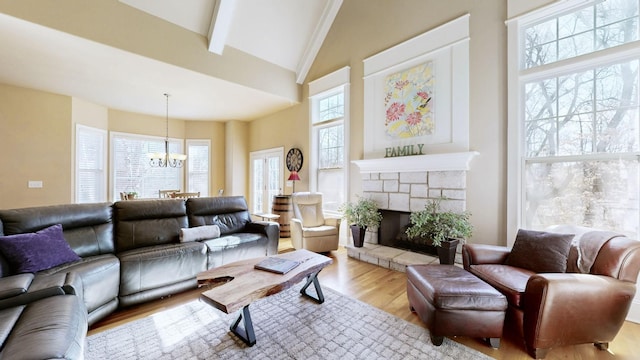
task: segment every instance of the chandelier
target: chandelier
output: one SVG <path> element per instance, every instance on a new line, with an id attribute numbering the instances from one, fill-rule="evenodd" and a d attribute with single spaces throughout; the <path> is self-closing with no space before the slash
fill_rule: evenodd
<path id="1" fill-rule="evenodd" d="M 169 136 L 168 132 L 169 124 L 168 109 L 169 105 L 169 94 L 165 92 L 164 96 L 166 97 L 166 135 L 164 143 L 165 143 L 165 150 L 162 154 L 162 152 L 149 153 L 148 156 L 150 159 L 150 166 L 155 167 L 170 167 L 179 168 L 183 166 L 184 161 L 188 157 L 184 154 L 174 153 L 169 153 Z"/>

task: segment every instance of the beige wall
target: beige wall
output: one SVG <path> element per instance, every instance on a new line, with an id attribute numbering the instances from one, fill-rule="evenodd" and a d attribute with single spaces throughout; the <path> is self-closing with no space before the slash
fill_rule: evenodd
<path id="1" fill-rule="evenodd" d="M 0 155 L 0 204 L 0 208 L 58 204 L 71 202 L 72 125 L 71 120 L 72 102 L 70 97 L 0 84 Z M 28 188 L 28 181 L 43 181 L 43 188 Z"/>
<path id="2" fill-rule="evenodd" d="M 508 19 L 521 15 L 529 11 L 539 8 L 543 6 L 557 1 L 555 0 L 508 0 Z"/>
<path id="3" fill-rule="evenodd" d="M 249 151 L 256 151 L 280 147 L 284 147 L 285 157 L 290 148 L 300 148 L 303 154 L 303 166 L 299 173 L 301 180 L 296 182 L 296 191 L 308 191 L 308 184 L 309 172 L 308 168 L 309 160 L 307 154 L 309 154 L 309 130 L 307 96 L 307 90 L 304 96 L 305 101 L 300 106 L 296 106 L 273 115 L 251 122 L 249 130 Z M 286 186 L 286 180 L 290 174 L 285 166 L 284 173 L 285 182 L 283 190 L 283 194 L 290 194 L 294 188 Z"/>
<path id="4" fill-rule="evenodd" d="M 249 159 L 248 149 L 249 125 L 247 122 L 235 121 L 230 121 L 225 124 L 225 180 L 224 195 L 231 196 L 244 196 L 248 199 L 249 173 L 248 169 Z"/>
<path id="5" fill-rule="evenodd" d="M 472 162 L 467 178 L 468 197 L 467 208 L 471 212 L 475 231 L 471 242 L 494 244 L 506 244 L 506 198 L 506 31 L 507 1 L 472 1 L 405 0 L 401 2 L 382 0 L 350 0 L 344 2 L 324 43 L 310 71 L 303 89 L 303 102 L 298 106 L 251 123 L 251 149 L 256 150 L 282 145 L 287 149 L 296 144 L 308 155 L 309 138 L 308 119 L 308 82 L 348 65 L 351 69 L 350 155 L 352 160 L 363 159 L 364 102 L 363 71 L 362 60 L 465 14 L 470 13 L 470 148 L 481 153 Z M 350 197 L 360 193 L 360 177 L 357 167 L 352 165 L 350 175 Z M 302 173 L 302 180 L 295 188 L 308 189 L 308 173 Z M 293 132 L 297 136 L 295 144 L 291 136 Z"/>
<path id="6" fill-rule="evenodd" d="M 165 137 L 167 132 L 166 127 L 166 121 L 165 117 L 161 117 L 121 111 L 117 110 L 109 109 L 109 129 L 110 131 Z M 170 138 L 184 138 L 185 134 L 185 121 L 170 118 L 168 131 Z"/>
<path id="7" fill-rule="evenodd" d="M 0 84 L 0 152 L 5 155 L 0 156 L 0 208 L 14 208 L 69 203 L 74 201 L 75 126 L 79 124 L 111 131 L 163 137 L 166 135 L 166 118 L 133 113 L 110 109 L 81 99 L 18 87 Z M 213 196 L 225 183 L 225 123 L 212 121 L 187 121 L 176 119 L 169 119 L 169 134 L 171 138 L 206 139 L 211 141 L 210 191 Z M 43 181 L 43 188 L 27 188 L 28 181 Z"/>

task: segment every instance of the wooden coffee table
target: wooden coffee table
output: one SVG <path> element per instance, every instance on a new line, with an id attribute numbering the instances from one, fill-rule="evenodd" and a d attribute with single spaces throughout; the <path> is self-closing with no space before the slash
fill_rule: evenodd
<path id="1" fill-rule="evenodd" d="M 302 263 L 285 274 L 278 274 L 262 270 L 256 270 L 253 266 L 267 257 L 263 257 L 234 262 L 197 274 L 198 286 L 210 285 L 215 287 L 202 293 L 200 298 L 207 303 L 228 314 L 243 309 L 235 322 L 231 325 L 230 330 L 249 346 L 253 346 L 256 342 L 254 330 L 249 311 L 249 305 L 254 301 L 283 291 L 300 282 L 306 278 L 306 282 L 300 291 L 302 295 L 310 298 L 320 304 L 324 302 L 324 296 L 317 277 L 320 271 L 326 266 L 332 263 L 332 258 L 303 249 L 277 255 L 275 256 L 298 261 Z M 313 283 L 317 296 L 309 295 L 306 290 Z M 244 325 L 239 325 L 242 320 Z"/>

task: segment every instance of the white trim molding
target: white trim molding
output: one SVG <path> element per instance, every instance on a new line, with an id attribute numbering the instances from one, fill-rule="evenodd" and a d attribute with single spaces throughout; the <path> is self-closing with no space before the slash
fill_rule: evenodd
<path id="1" fill-rule="evenodd" d="M 364 60 L 364 159 L 380 158 L 384 156 L 386 148 L 411 144 L 422 143 L 425 151 L 431 154 L 469 151 L 469 27 L 470 15 L 466 14 L 426 32 L 383 51 Z M 431 133 L 418 136 L 393 138 L 386 135 L 385 87 L 389 77 L 420 65 L 427 66 L 433 75 L 433 88 L 434 98 L 433 113 L 434 129 Z"/>
<path id="2" fill-rule="evenodd" d="M 324 9 L 319 22 L 314 31 L 309 42 L 306 47 L 297 69 L 296 74 L 296 82 L 302 85 L 319 51 L 324 40 L 332 25 L 343 2 L 343 0 L 329 0 Z"/>
<path id="3" fill-rule="evenodd" d="M 208 50 L 213 53 L 220 55 L 222 55 L 224 49 L 231 24 L 235 7 L 233 0 L 215 0 L 214 11 L 213 13 L 209 31 L 209 42 Z"/>
<path id="4" fill-rule="evenodd" d="M 470 169 L 470 162 L 480 152 L 473 151 L 469 152 L 465 152 L 408 156 L 361 160 L 351 161 L 360 168 L 360 173 L 416 172 L 429 171 L 466 171 Z"/>

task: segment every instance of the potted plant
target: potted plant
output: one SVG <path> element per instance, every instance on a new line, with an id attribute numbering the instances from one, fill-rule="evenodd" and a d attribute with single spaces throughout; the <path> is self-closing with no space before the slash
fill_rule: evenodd
<path id="1" fill-rule="evenodd" d="M 382 215 L 378 210 L 377 204 L 371 199 L 358 197 L 357 201 L 343 204 L 339 209 L 343 212 L 343 216 L 350 225 L 355 247 L 362 247 L 364 243 L 364 238 L 368 227 L 378 227 L 382 219 Z"/>
<path id="2" fill-rule="evenodd" d="M 137 196 L 137 192 L 128 192 L 127 195 L 127 199 L 130 200 L 134 200 Z"/>
<path id="3" fill-rule="evenodd" d="M 428 201 L 424 210 L 410 213 L 410 224 L 406 231 L 407 236 L 415 241 L 432 245 L 436 247 L 441 264 L 454 264 L 456 248 L 460 241 L 470 237 L 472 233 L 473 227 L 470 221 L 470 214 L 466 212 L 459 213 L 451 211 L 442 211 L 440 205 L 442 198 Z"/>

